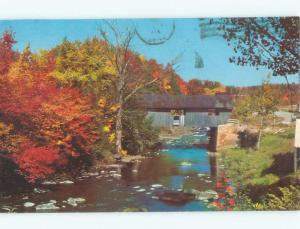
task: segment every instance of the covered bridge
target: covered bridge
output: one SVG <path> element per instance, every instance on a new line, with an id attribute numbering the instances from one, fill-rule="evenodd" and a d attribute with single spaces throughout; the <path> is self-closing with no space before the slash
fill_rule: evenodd
<path id="1" fill-rule="evenodd" d="M 140 109 L 146 110 L 153 119 L 153 125 L 160 127 L 170 127 L 174 126 L 189 127 L 217 127 L 218 125 L 226 123 L 230 116 L 233 106 L 233 101 L 231 96 L 227 94 L 218 94 L 213 96 L 195 95 L 191 95 L 187 96 L 183 95 L 166 95 L 168 94 L 159 95 L 147 94 L 139 97 L 133 102 L 133 107 Z"/>

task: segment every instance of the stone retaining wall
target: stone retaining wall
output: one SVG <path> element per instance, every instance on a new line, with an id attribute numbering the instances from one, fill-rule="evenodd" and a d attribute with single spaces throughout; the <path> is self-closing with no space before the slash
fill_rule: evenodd
<path id="1" fill-rule="evenodd" d="M 220 125 L 218 126 L 217 135 L 216 149 L 217 151 L 230 147 L 234 146 L 238 144 L 238 128 L 239 128 L 238 124 L 232 123 L 226 123 L 228 124 Z"/>

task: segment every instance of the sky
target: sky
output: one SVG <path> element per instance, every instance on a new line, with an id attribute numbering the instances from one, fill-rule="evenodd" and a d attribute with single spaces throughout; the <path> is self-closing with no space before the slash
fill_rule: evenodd
<path id="1" fill-rule="evenodd" d="M 174 33 L 168 41 L 161 45 L 148 45 L 143 42 L 136 36 L 133 41 L 131 48 L 148 59 L 152 58 L 156 59 L 158 63 L 166 64 L 177 58 L 176 71 L 186 81 L 194 78 L 204 80 L 212 80 L 221 82 L 225 85 L 242 86 L 260 85 L 271 70 L 262 68 L 258 70 L 253 67 L 243 67 L 230 63 L 228 59 L 233 54 L 232 47 L 228 46 L 223 37 L 211 37 L 204 39 L 200 38 L 199 19 L 130 19 L 118 20 L 113 22 L 121 32 L 129 28 L 136 28 L 140 35 L 148 40 L 167 37 L 172 32 L 173 24 L 175 25 Z M 100 36 L 99 28 L 102 28 L 108 31 L 106 22 L 102 20 L 0 20 L 0 35 L 4 30 L 10 29 L 14 32 L 17 43 L 14 48 L 21 52 L 28 43 L 33 51 L 41 49 L 50 49 L 61 43 L 65 37 L 72 41 L 77 40 L 83 41 L 94 36 Z M 195 53 L 197 53 L 202 57 L 204 64 L 204 68 L 195 68 Z M 285 80 L 281 77 L 272 77 L 271 83 L 285 83 Z M 298 82 L 297 77 L 289 77 L 291 82 Z"/>

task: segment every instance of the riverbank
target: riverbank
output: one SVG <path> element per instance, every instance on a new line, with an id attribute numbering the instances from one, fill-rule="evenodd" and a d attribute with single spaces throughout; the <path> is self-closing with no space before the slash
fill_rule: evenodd
<path id="1" fill-rule="evenodd" d="M 247 201 L 253 202 L 258 206 L 268 199 L 269 195 L 274 195 L 274 197 L 280 198 L 285 194 L 279 189 L 283 187 L 290 189 L 290 186 L 296 187 L 296 190 L 299 190 L 300 179 L 299 174 L 295 174 L 293 170 L 293 128 L 287 128 L 280 133 L 273 134 L 271 133 L 265 133 L 262 138 L 260 148 L 258 149 L 249 148 L 247 149 L 238 147 L 222 150 L 220 159 L 224 163 L 226 174 L 233 182 L 235 187 L 237 187 L 239 195 L 246 197 Z M 289 198 L 294 198 L 295 203 L 290 209 L 300 208 L 300 199 L 296 196 Z M 273 206 L 268 210 L 279 210 L 278 206 Z M 291 195 L 298 195 L 298 191 L 293 191 Z"/>
<path id="2" fill-rule="evenodd" d="M 172 148 L 166 148 L 158 152 L 139 156 L 133 156 L 117 163 L 111 164 L 104 164 L 100 163 L 94 166 L 89 170 L 83 171 L 74 176 L 58 176 L 47 180 L 37 185 L 31 190 L 21 193 L 12 195 L 2 196 L 0 200 L 0 212 L 82 212 L 151 211 L 201 211 L 214 210 L 213 202 L 217 197 L 215 186 L 216 176 L 211 171 L 215 163 L 211 159 L 207 151 L 203 148 L 194 147 L 186 148 Z M 184 199 L 188 196 L 193 198 Z"/>

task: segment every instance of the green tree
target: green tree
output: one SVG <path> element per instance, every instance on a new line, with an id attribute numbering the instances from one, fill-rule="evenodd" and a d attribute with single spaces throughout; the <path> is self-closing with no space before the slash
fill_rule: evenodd
<path id="1" fill-rule="evenodd" d="M 258 124 L 259 134 L 257 145 L 259 149 L 262 132 L 263 127 L 268 117 L 272 116 L 278 108 L 279 102 L 279 97 L 276 90 L 272 89 L 270 85 L 270 76 L 268 76 L 266 80 L 264 80 L 261 86 L 254 94 L 241 98 L 240 99 L 238 105 L 235 110 L 236 114 L 242 121 L 247 122 L 252 121 L 256 123 L 259 120 Z"/>

